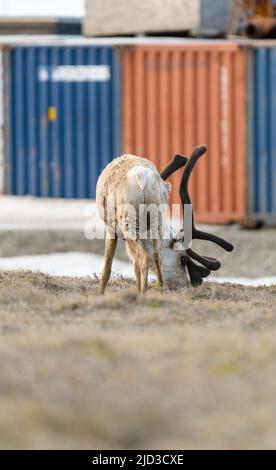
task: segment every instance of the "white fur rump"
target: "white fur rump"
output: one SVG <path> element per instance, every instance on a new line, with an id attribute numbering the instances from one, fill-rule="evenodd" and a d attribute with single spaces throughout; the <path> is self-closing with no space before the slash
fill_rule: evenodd
<path id="1" fill-rule="evenodd" d="M 132 197 L 136 202 L 150 204 L 155 204 L 159 205 L 167 202 L 169 191 L 170 186 L 169 186 L 161 180 L 161 176 L 151 168 L 140 165 L 132 168 L 127 174 L 127 179 L 128 185 L 131 190 Z"/>

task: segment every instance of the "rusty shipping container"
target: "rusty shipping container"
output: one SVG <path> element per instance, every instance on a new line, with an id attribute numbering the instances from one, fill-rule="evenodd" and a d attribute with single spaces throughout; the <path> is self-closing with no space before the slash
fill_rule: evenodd
<path id="1" fill-rule="evenodd" d="M 191 193 L 198 222 L 206 223 L 227 223 L 245 220 L 247 213 L 247 90 L 247 48 L 234 42 L 204 41 L 188 41 L 182 44 L 154 45 L 146 44 L 123 48 L 123 151 L 133 153 L 150 158 L 159 169 L 163 168 L 175 153 L 190 154 L 194 145 L 207 144 L 209 150 L 198 166 L 191 181 Z M 172 203 L 179 203 L 178 190 L 180 174 L 173 177 Z"/>

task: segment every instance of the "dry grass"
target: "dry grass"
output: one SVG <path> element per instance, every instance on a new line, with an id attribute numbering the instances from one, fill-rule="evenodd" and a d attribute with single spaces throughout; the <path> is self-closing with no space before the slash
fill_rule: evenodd
<path id="1" fill-rule="evenodd" d="M 0 274 L 0 444 L 1 448 L 215 448 L 276 448 L 276 288 L 247 288 L 238 286 L 207 284 L 197 290 L 163 294 L 153 287 L 145 297 L 138 297 L 131 281 L 114 280 L 105 297 L 97 296 L 97 282 L 92 280 L 63 279 L 28 273 Z"/>

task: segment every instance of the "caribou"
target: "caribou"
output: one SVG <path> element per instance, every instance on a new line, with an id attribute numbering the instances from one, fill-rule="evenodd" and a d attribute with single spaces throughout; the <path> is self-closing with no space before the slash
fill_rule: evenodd
<path id="1" fill-rule="evenodd" d="M 199 255 L 192 248 L 192 240 L 198 239 L 213 242 L 230 253 L 233 249 L 233 245 L 219 237 L 197 229 L 195 225 L 194 214 L 188 188 L 189 179 L 197 162 L 207 151 L 207 146 L 195 147 L 190 158 L 177 154 L 160 174 L 154 165 L 149 160 L 133 155 L 124 155 L 113 160 L 103 171 L 98 180 L 96 191 L 96 197 L 99 213 L 106 226 L 104 266 L 100 284 L 100 291 L 103 295 L 111 275 L 112 265 L 119 237 L 125 241 L 128 254 L 133 264 L 138 291 L 143 294 L 147 290 L 149 268 L 155 273 L 160 287 L 166 287 L 170 289 L 177 289 L 189 286 L 197 287 L 214 271 L 220 269 L 221 263 L 213 258 Z M 171 187 L 167 180 L 172 174 L 184 167 L 179 190 L 180 199 L 183 213 L 183 227 L 178 233 L 174 232 L 163 208 L 167 205 Z M 185 231 L 185 207 L 191 207 L 191 239 L 187 243 Z M 140 236 L 141 214 L 145 216 L 145 236 Z M 158 208 L 152 223 L 150 214 L 152 206 Z"/>

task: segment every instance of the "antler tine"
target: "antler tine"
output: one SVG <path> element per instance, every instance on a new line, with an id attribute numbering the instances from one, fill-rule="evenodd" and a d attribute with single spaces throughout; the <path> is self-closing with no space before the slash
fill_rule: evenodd
<path id="1" fill-rule="evenodd" d="M 187 255 L 191 258 L 199 262 L 199 263 L 212 271 L 216 271 L 220 269 L 221 267 L 221 263 L 217 260 L 216 259 L 204 256 L 201 256 L 193 251 L 192 249 L 188 249 L 187 251 Z"/>
<path id="2" fill-rule="evenodd" d="M 213 234 L 212 234 L 194 229 L 193 234 L 193 239 L 204 240 L 206 240 L 218 245 L 219 246 L 225 250 L 225 251 L 232 252 L 234 248 L 232 244 L 221 238 Z"/>
<path id="3" fill-rule="evenodd" d="M 191 204 L 191 199 L 188 190 L 188 185 L 190 176 L 197 162 L 201 156 L 205 154 L 207 150 L 207 146 L 201 146 L 195 148 L 183 171 L 179 192 L 181 200 L 183 207 L 183 213 L 185 204 Z M 229 252 L 233 251 L 233 246 L 225 240 L 212 234 L 206 232 L 200 231 L 195 227 L 194 220 L 194 216 L 192 212 L 192 233 L 193 239 L 207 240 L 214 243 L 218 245 L 225 250 Z"/>
<path id="4" fill-rule="evenodd" d="M 167 166 L 160 174 L 161 178 L 165 181 L 176 171 L 185 166 L 188 161 L 188 158 L 179 154 L 176 154 L 171 161 Z"/>
<path id="5" fill-rule="evenodd" d="M 190 176 L 195 165 L 200 157 L 205 154 L 207 150 L 207 146 L 202 146 L 198 147 L 195 147 L 183 171 L 182 177 L 180 185 L 179 192 L 180 197 L 183 207 L 183 212 L 185 204 L 191 204 L 191 201 L 188 190 L 188 184 Z"/>

